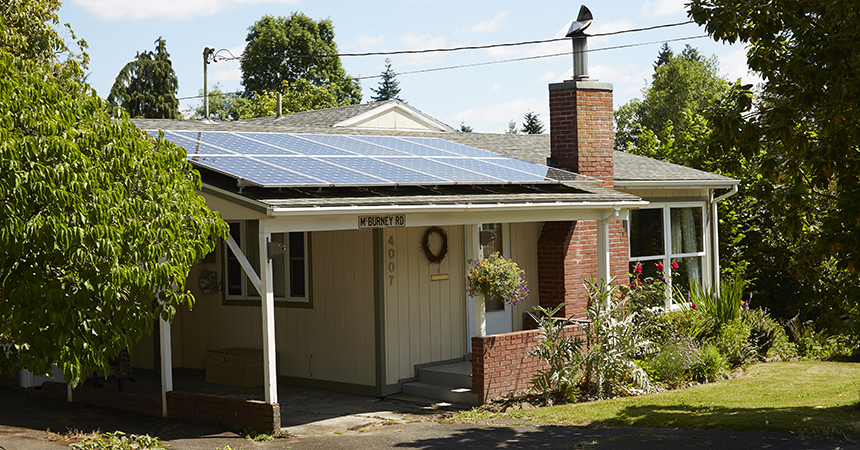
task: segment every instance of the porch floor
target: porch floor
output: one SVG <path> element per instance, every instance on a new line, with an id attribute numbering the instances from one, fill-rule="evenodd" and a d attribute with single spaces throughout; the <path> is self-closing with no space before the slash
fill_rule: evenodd
<path id="1" fill-rule="evenodd" d="M 278 383 L 278 398 L 280 406 L 282 429 L 296 435 L 323 434 L 356 426 L 384 422 L 390 419 L 397 420 L 403 417 L 436 414 L 438 410 L 424 405 L 392 399 L 371 397 L 290 385 Z M 205 382 L 205 372 L 201 370 L 180 368 L 173 371 L 173 383 L 174 391 L 235 397 L 247 400 L 265 400 L 263 386 L 244 388 Z M 154 398 L 161 398 L 161 386 L 160 375 L 157 371 L 135 368 L 131 377 L 136 381 L 124 380 L 122 392 Z M 112 378 L 106 382 L 99 377 L 103 390 L 118 391 L 118 382 Z M 93 379 L 88 379 L 84 385 L 93 387 Z"/>

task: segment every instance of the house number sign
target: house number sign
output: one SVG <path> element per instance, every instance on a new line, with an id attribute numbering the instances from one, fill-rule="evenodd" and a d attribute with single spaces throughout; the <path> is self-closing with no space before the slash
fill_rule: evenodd
<path id="1" fill-rule="evenodd" d="M 405 227 L 406 223 L 405 215 L 386 215 L 382 216 L 359 216 L 358 221 L 359 229 L 378 228 Z"/>

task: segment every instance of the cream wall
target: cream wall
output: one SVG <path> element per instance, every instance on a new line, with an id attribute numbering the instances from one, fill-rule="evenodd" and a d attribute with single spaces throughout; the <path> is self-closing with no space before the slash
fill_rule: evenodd
<path id="1" fill-rule="evenodd" d="M 421 250 L 421 242 L 427 227 L 399 228 L 385 228 L 383 242 L 385 342 L 385 384 L 390 385 L 415 376 L 415 365 L 462 358 L 466 352 L 465 296 L 463 234 L 463 226 L 444 227 L 448 237 L 448 254 L 440 264 L 430 263 Z M 431 275 L 448 274 L 448 280 L 431 281 Z"/>
<path id="2" fill-rule="evenodd" d="M 529 288 L 529 299 L 513 306 L 513 331 L 523 331 L 523 314 L 533 311 L 533 307 L 540 304 L 539 293 L 538 259 L 537 244 L 543 224 L 542 222 L 532 222 L 528 223 L 514 223 L 510 224 L 511 236 L 511 257 L 525 273 Z"/>

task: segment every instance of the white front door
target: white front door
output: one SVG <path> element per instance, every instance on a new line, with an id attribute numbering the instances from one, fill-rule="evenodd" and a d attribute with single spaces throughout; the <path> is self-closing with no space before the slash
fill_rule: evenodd
<path id="1" fill-rule="evenodd" d="M 493 223 L 491 224 L 483 224 L 480 228 L 480 233 L 481 253 L 483 257 L 487 257 L 493 253 L 498 252 L 507 257 L 510 257 L 510 228 L 508 224 Z M 512 306 L 508 305 L 501 299 L 493 299 L 485 298 L 486 310 L 486 332 L 488 335 L 505 333 L 513 331 Z"/>

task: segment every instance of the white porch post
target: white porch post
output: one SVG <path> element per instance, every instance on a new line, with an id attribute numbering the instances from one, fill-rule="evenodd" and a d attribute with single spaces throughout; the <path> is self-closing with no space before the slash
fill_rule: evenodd
<path id="1" fill-rule="evenodd" d="M 268 257 L 268 244 L 271 240 L 271 232 L 267 232 L 265 221 L 260 220 L 259 250 L 260 260 L 260 286 L 263 335 L 264 388 L 265 392 L 265 399 L 268 404 L 278 403 L 277 388 L 277 360 L 276 355 L 274 305 L 273 281 L 272 264 Z"/>
<path id="2" fill-rule="evenodd" d="M 611 261 L 609 239 L 609 224 L 614 215 L 597 221 L 597 276 L 600 281 L 601 279 L 607 283 L 610 283 L 610 263 Z M 602 305 L 602 307 L 606 307 L 608 305 Z"/>
<path id="3" fill-rule="evenodd" d="M 469 324 L 469 336 L 486 337 L 486 307 L 484 295 L 478 294 L 474 297 L 472 302 L 467 302 L 469 309 L 470 317 L 474 311 L 474 321 Z M 476 261 L 481 259 L 480 234 L 480 226 L 477 224 L 468 224 L 464 226 L 464 236 L 466 267 L 468 271 L 468 260 Z"/>
<path id="4" fill-rule="evenodd" d="M 168 417 L 167 391 L 168 392 L 173 390 L 172 365 L 171 327 L 170 323 L 160 317 L 158 318 L 160 338 L 161 376 L 162 394 L 161 392 L 162 404 L 162 411 L 163 417 Z"/>

